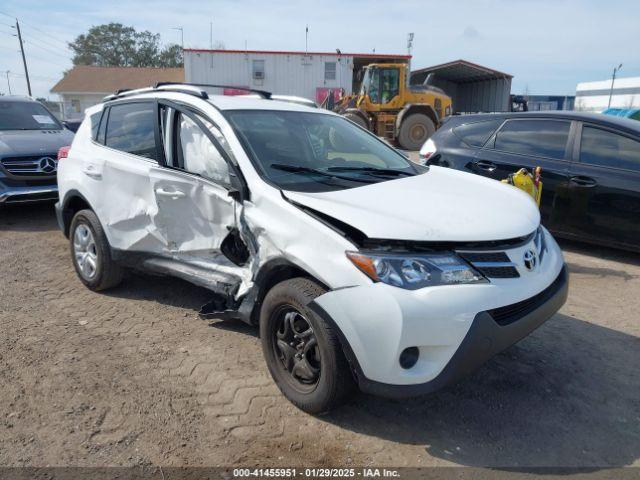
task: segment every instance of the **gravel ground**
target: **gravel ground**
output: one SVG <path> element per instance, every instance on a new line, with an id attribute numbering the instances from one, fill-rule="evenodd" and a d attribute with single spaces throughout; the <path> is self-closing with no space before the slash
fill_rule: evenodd
<path id="1" fill-rule="evenodd" d="M 640 256 L 563 242 L 571 277 L 569 301 L 562 310 L 528 338 L 491 360 L 470 378 L 431 396 L 399 402 L 359 395 L 338 411 L 323 417 L 308 416 L 290 405 L 273 385 L 263 361 L 256 330 L 235 322 L 203 322 L 195 312 L 210 297 L 206 291 L 177 280 L 131 274 L 120 287 L 105 293 L 93 293 L 82 286 L 72 268 L 67 241 L 57 229 L 51 204 L 0 210 L 0 466 L 105 466 L 110 465 L 215 466 L 403 466 L 466 465 L 499 467 L 554 466 L 640 466 Z"/>

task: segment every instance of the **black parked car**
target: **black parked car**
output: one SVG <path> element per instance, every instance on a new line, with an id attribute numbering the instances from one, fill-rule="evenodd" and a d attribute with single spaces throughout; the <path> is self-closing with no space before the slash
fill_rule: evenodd
<path id="1" fill-rule="evenodd" d="M 453 117 L 442 126 L 420 151 L 420 156 L 426 164 L 443 166 L 474 173 L 500 180 L 523 167 L 531 170 L 537 166 L 542 167 L 543 189 L 541 203 L 542 222 L 558 236 L 577 239 L 636 251 L 640 251 L 640 122 L 598 114 L 559 111 L 469 115 Z"/>

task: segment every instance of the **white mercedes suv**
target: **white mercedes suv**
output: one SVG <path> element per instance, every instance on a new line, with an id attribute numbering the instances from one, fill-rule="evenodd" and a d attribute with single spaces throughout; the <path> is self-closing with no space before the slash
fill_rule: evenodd
<path id="1" fill-rule="evenodd" d="M 120 283 L 124 267 L 175 276 L 211 290 L 213 299 L 199 313 L 206 319 L 239 319 L 259 327 L 264 357 L 275 382 L 287 398 L 303 410 L 314 413 L 326 411 L 340 403 L 356 388 L 379 395 L 402 397 L 432 392 L 474 370 L 491 356 L 517 342 L 554 314 L 567 299 L 568 279 L 562 253 L 541 222 L 533 199 L 514 187 L 455 170 L 417 165 L 364 129 L 331 112 L 270 98 L 269 94 L 230 97 L 210 95 L 199 86 L 176 84 L 120 93 L 89 109 L 70 149 L 61 151 L 58 176 L 60 200 L 56 207 L 60 228 L 69 239 L 72 259 L 79 278 L 89 289 L 102 290 Z"/>

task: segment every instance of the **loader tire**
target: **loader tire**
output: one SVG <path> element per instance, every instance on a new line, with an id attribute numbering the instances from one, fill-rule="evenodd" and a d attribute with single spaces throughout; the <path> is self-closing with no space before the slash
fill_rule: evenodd
<path id="1" fill-rule="evenodd" d="M 403 149 L 412 151 L 419 150 L 424 144 L 435 132 L 436 128 L 434 123 L 427 115 L 419 113 L 413 113 L 403 119 L 399 131 L 398 138 L 398 142 Z"/>

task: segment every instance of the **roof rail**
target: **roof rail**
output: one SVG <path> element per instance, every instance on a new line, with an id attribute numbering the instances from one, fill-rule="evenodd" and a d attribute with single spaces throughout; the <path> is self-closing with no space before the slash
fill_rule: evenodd
<path id="1" fill-rule="evenodd" d="M 222 88 L 226 88 L 239 90 L 254 93 L 259 95 L 265 99 L 271 99 L 273 93 L 266 91 L 242 86 L 228 85 L 197 83 L 175 82 L 156 82 L 156 88 L 166 86 L 178 85 L 197 87 Z"/>
<path id="2" fill-rule="evenodd" d="M 165 83 L 160 83 L 155 86 L 136 89 L 122 89 L 111 95 L 104 97 L 103 100 L 105 102 L 129 96 L 157 91 L 159 90 L 164 91 L 172 91 L 184 93 L 196 96 L 200 98 L 207 99 L 209 98 L 206 91 L 187 87 L 193 87 L 194 85 L 167 82 Z"/>

